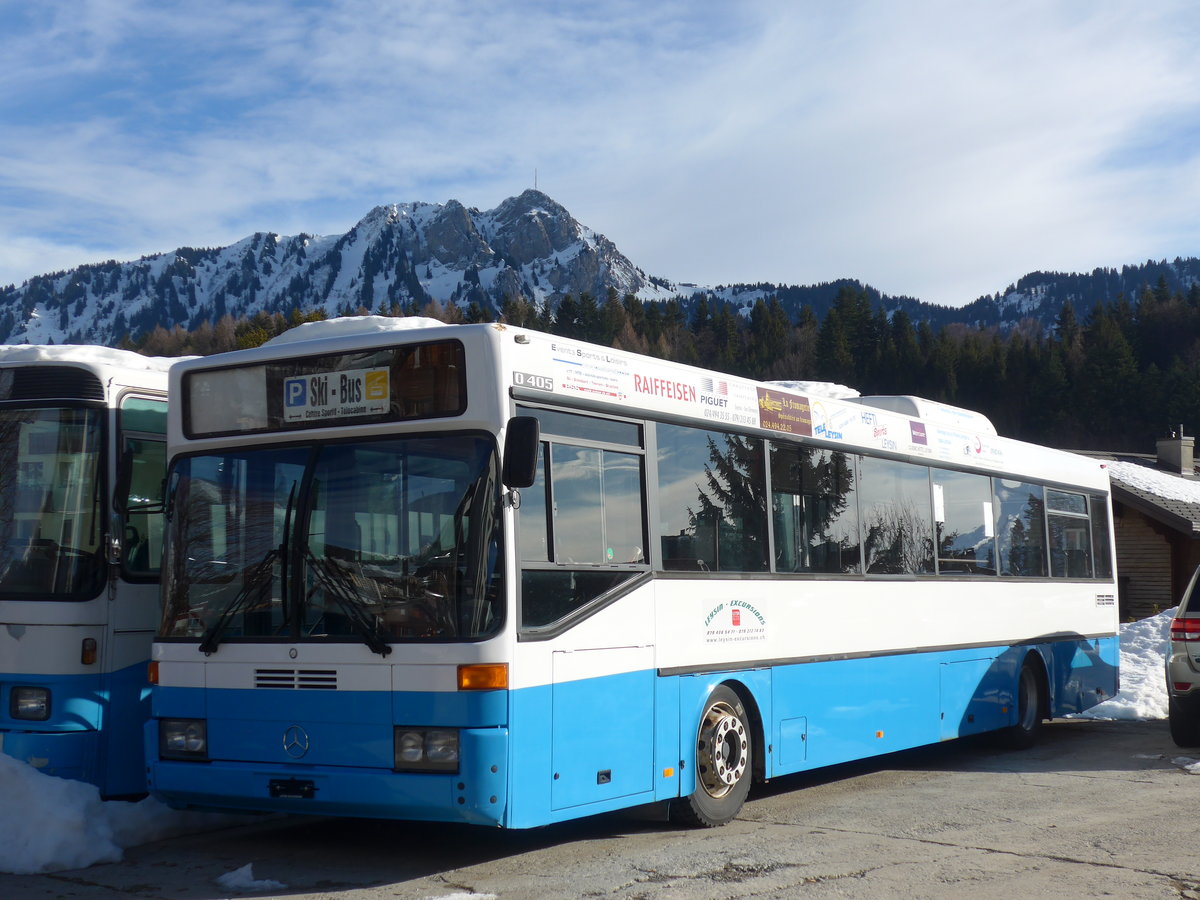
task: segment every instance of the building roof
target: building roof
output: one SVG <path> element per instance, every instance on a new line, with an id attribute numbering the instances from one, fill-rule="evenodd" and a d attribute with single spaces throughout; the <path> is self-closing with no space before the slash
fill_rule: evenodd
<path id="1" fill-rule="evenodd" d="M 1082 455 L 1109 461 L 1108 466 L 1115 501 L 1137 509 L 1149 517 L 1188 536 L 1200 539 L 1200 472 L 1194 471 L 1190 474 L 1180 474 L 1161 468 L 1154 454 L 1081 452 Z"/>

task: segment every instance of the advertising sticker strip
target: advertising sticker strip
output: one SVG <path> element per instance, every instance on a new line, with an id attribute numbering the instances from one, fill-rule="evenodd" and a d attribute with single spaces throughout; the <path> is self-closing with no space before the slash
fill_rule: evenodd
<path id="1" fill-rule="evenodd" d="M 777 433 L 850 444 L 884 451 L 912 453 L 948 462 L 1000 467 L 1006 461 L 1002 440 L 842 400 L 804 395 L 771 385 L 766 386 L 733 376 L 724 377 L 667 362 L 649 369 L 642 360 L 636 372 L 633 361 L 624 353 L 532 334 L 531 353 L 513 377 L 514 385 L 556 394 L 602 400 L 647 411 L 686 415 L 721 425 L 757 428 Z"/>

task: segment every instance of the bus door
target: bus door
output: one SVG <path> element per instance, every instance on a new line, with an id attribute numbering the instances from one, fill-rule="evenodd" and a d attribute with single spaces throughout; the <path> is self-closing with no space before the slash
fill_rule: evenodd
<path id="1" fill-rule="evenodd" d="M 106 795 L 143 793 L 145 789 L 141 726 L 149 716 L 149 688 L 145 676 L 159 608 L 159 581 L 162 551 L 165 465 L 166 400 L 129 395 L 122 399 L 119 409 L 115 459 L 116 476 L 110 539 L 107 632 L 102 663 L 106 712 L 101 733 L 101 757 Z"/>
<path id="2" fill-rule="evenodd" d="M 637 423 L 542 409 L 521 409 L 522 414 L 538 416 L 543 439 L 534 484 L 521 492 L 520 520 L 522 656 L 545 655 L 539 668 L 551 678 L 542 740 L 550 749 L 550 809 L 560 810 L 647 793 L 654 789 L 655 681 L 654 620 L 645 535 L 643 428 Z M 514 727 L 525 738 L 537 730 L 530 721 Z"/>

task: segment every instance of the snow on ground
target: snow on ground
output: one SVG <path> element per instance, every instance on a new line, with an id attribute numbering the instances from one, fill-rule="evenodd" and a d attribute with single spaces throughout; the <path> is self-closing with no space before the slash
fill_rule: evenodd
<path id="1" fill-rule="evenodd" d="M 287 885 L 271 879 L 255 879 L 253 875 L 252 864 L 248 863 L 240 868 L 220 876 L 215 880 L 218 885 L 231 892 L 246 893 L 285 889 Z"/>
<path id="2" fill-rule="evenodd" d="M 102 801 L 95 786 L 43 774 L 28 764 L 0 753 L 0 841 L 0 872 L 24 874 L 74 869 L 121 859 L 125 848 L 181 834 L 223 827 L 248 820 L 243 816 L 175 812 L 151 797 L 138 802 Z"/>
<path id="3" fill-rule="evenodd" d="M 1171 609 L 1152 617 L 1120 625 L 1120 679 L 1121 691 L 1114 697 L 1078 715 L 1083 718 L 1104 719 L 1166 719 L 1168 703 L 1164 669 L 1170 626 L 1175 610 Z"/>
<path id="4" fill-rule="evenodd" d="M 150 797 L 137 803 L 114 801 L 102 802 L 95 787 L 42 774 L 27 764 L 0 754 L 0 872 L 23 874 L 68 870 L 121 859 L 124 849 L 159 839 L 247 822 L 243 816 L 175 812 Z M 1163 667 L 1172 610 L 1153 617 L 1121 626 L 1121 693 L 1082 715 L 1096 719 L 1164 719 L 1167 706 Z M 219 886 L 233 893 L 286 889 L 276 881 L 254 879 L 250 863 L 219 877 Z M 1183 757 L 1170 761 L 1189 773 L 1200 774 L 1200 761 Z"/>

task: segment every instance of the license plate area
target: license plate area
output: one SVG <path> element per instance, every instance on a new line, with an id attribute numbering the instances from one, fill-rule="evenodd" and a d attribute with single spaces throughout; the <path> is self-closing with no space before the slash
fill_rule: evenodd
<path id="1" fill-rule="evenodd" d="M 315 782 L 311 780 L 291 779 L 272 779 L 269 783 L 269 794 L 271 798 L 294 799 L 312 799 L 316 792 Z"/>

